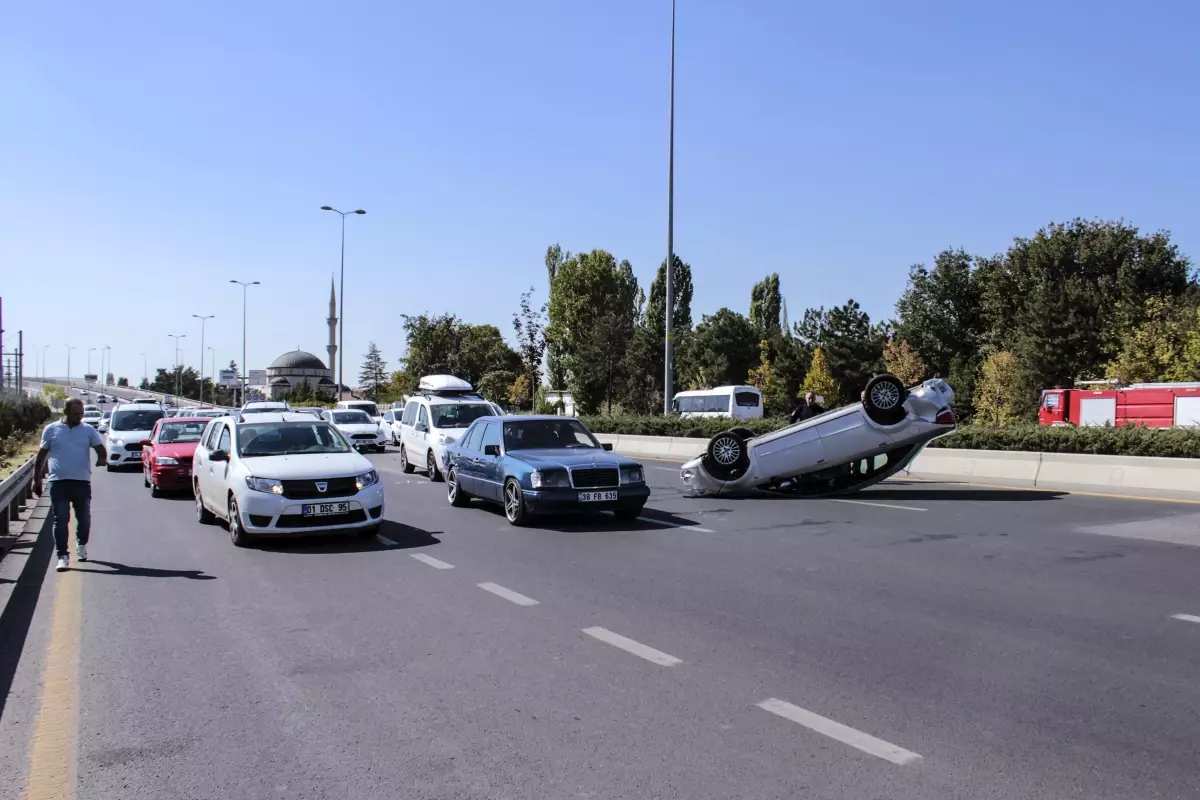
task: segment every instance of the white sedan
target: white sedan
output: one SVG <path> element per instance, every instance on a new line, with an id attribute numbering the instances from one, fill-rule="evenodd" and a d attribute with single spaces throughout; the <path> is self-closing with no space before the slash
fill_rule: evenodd
<path id="1" fill-rule="evenodd" d="M 380 425 L 373 421 L 365 411 L 355 410 L 331 409 L 322 413 L 321 417 L 335 426 L 351 443 L 358 450 L 374 449 L 380 452 L 384 452 L 388 441 Z"/>
<path id="2" fill-rule="evenodd" d="M 698 495 L 765 490 L 804 496 L 820 496 L 854 492 L 890 477 L 912 461 L 928 441 L 952 432 L 956 426 L 951 408 L 954 393 L 945 381 L 933 378 L 908 391 L 896 377 L 884 374 L 872 378 L 864 392 L 864 401 L 825 413 L 774 432 L 755 437 L 740 427 L 713 436 L 703 456 L 685 463 L 680 470 L 683 484 Z"/>
<path id="3" fill-rule="evenodd" d="M 401 439 L 401 430 L 400 425 L 403 414 L 403 409 L 395 409 L 385 412 L 380 423 L 380 427 L 388 441 L 394 446 L 399 446 Z"/>

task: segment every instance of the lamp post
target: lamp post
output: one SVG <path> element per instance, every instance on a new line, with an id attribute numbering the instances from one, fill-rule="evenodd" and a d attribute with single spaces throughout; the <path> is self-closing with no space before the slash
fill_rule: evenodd
<path id="1" fill-rule="evenodd" d="M 205 331 L 205 321 L 214 317 L 216 315 L 201 315 L 193 314 L 192 316 L 201 321 L 201 356 L 199 390 L 199 402 L 203 405 L 203 386 L 204 370 L 203 366 L 205 351 L 204 337 Z"/>
<path id="2" fill-rule="evenodd" d="M 216 393 L 215 395 L 215 349 L 209 346 L 207 350 L 211 355 L 211 377 L 210 381 L 211 389 L 211 394 L 210 398 L 215 406 Z"/>
<path id="3" fill-rule="evenodd" d="M 101 377 L 101 386 L 103 387 L 107 385 L 108 374 L 111 370 L 111 346 L 106 345 L 101 350 L 102 354 Z M 107 362 L 107 368 L 104 366 Z M 115 375 L 114 377 L 114 385 L 115 383 Z"/>
<path id="4" fill-rule="evenodd" d="M 46 345 L 42 347 L 41 368 L 41 376 L 43 383 L 46 379 L 47 359 L 47 350 L 51 345 Z"/>
<path id="5" fill-rule="evenodd" d="M 146 353 L 143 352 L 139 354 L 143 357 L 143 383 L 147 388 L 149 387 L 147 362 L 146 357 Z"/>
<path id="6" fill-rule="evenodd" d="M 71 353 L 75 348 L 74 346 L 64 345 L 67 349 L 67 368 L 66 383 L 68 390 L 71 384 Z"/>
<path id="7" fill-rule="evenodd" d="M 672 324 L 674 295 L 673 278 L 673 163 L 674 125 L 675 23 L 675 0 L 671 2 L 670 64 L 669 156 L 668 167 L 668 188 L 667 255 L 665 274 L 665 331 L 664 354 L 664 414 L 669 414 L 672 407 L 673 369 Z"/>
<path id="8" fill-rule="evenodd" d="M 88 349 L 87 354 L 88 352 L 87 361 L 88 365 L 87 374 L 91 374 L 91 353 L 99 349 L 94 347 Z M 86 376 L 85 379 L 86 382 Z"/>
<path id="9" fill-rule="evenodd" d="M 245 405 L 245 399 L 248 375 L 248 371 L 246 363 L 246 314 L 247 292 L 248 287 L 254 285 L 259 285 L 260 281 L 244 282 L 236 280 L 231 280 L 230 282 L 242 286 L 243 290 L 243 360 L 241 366 L 242 378 L 241 405 Z"/>
<path id="10" fill-rule="evenodd" d="M 179 354 L 179 339 L 186 338 L 186 334 L 168 334 L 169 338 L 175 339 L 175 369 L 177 376 L 177 387 L 176 397 L 182 397 L 182 371 Z"/>
<path id="11" fill-rule="evenodd" d="M 343 366 L 344 360 L 344 342 L 345 302 L 344 279 L 345 217 L 350 214 L 365 215 L 366 211 L 361 209 L 345 212 L 340 211 L 330 206 L 322 206 L 320 210 L 333 212 L 341 215 L 341 248 L 339 290 L 339 306 L 338 374 L 337 399 L 341 401 L 344 382 Z"/>

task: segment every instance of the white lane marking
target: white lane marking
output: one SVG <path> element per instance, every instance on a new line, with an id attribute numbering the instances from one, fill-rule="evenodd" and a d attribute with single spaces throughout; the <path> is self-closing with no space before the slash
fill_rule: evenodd
<path id="1" fill-rule="evenodd" d="M 1177 620 L 1195 623 L 1200 623 L 1200 616 L 1198 616 L 1187 614 L 1175 614 L 1171 617 Z"/>
<path id="2" fill-rule="evenodd" d="M 676 666 L 683 663 L 682 660 L 601 627 L 590 627 L 582 630 L 583 633 L 656 664 L 663 666 Z"/>
<path id="3" fill-rule="evenodd" d="M 757 704 L 758 707 L 867 753 L 899 765 L 904 765 L 921 760 L 922 756 L 802 708 L 778 699 L 771 698 Z"/>
<path id="4" fill-rule="evenodd" d="M 436 569 L 452 569 L 453 565 L 423 553 L 411 554 L 411 557 Z"/>
<path id="5" fill-rule="evenodd" d="M 651 468 L 664 471 L 668 471 L 678 475 L 680 471 L 678 468 L 673 468 L 665 467 L 654 465 L 645 465 Z"/>
<path id="6" fill-rule="evenodd" d="M 494 583 L 490 582 L 476 584 L 480 588 L 521 606 L 530 606 L 537 605 L 538 601 Z"/>
<path id="7" fill-rule="evenodd" d="M 387 537 L 380 534 L 377 534 L 375 538 L 378 542 L 384 546 L 389 547 L 394 547 L 399 546 L 399 543 Z"/>
<path id="8" fill-rule="evenodd" d="M 842 499 L 834 499 L 831 501 L 840 503 L 879 507 L 900 510 L 924 512 L 929 509 L 915 507 L 865 501 L 861 501 Z"/>
<path id="9" fill-rule="evenodd" d="M 636 518 L 643 522 L 670 527 L 691 530 L 704 533 L 714 533 L 713 530 L 694 525 L 675 523 L 652 518 L 643 516 Z"/>

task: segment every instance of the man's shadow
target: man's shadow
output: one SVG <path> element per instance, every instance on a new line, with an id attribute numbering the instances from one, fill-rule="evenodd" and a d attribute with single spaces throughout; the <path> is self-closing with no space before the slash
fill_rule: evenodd
<path id="1" fill-rule="evenodd" d="M 89 569 L 77 567 L 72 568 L 71 571 L 108 575 L 123 575 L 139 577 L 164 578 L 184 578 L 194 580 L 214 580 L 216 576 L 206 574 L 201 570 L 173 570 L 131 566 L 115 562 L 111 562 L 92 559 L 86 562 L 80 562 L 90 565 L 100 565 L 111 569 Z"/>

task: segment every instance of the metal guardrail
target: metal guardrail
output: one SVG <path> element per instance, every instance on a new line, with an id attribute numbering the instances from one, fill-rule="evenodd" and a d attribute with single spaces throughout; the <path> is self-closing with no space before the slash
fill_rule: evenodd
<path id="1" fill-rule="evenodd" d="M 20 520 L 20 510 L 27 500 L 33 499 L 33 481 L 36 463 L 36 456 L 34 456 L 0 484 L 0 509 L 3 509 L 3 534 L 7 535 L 10 522 Z"/>

